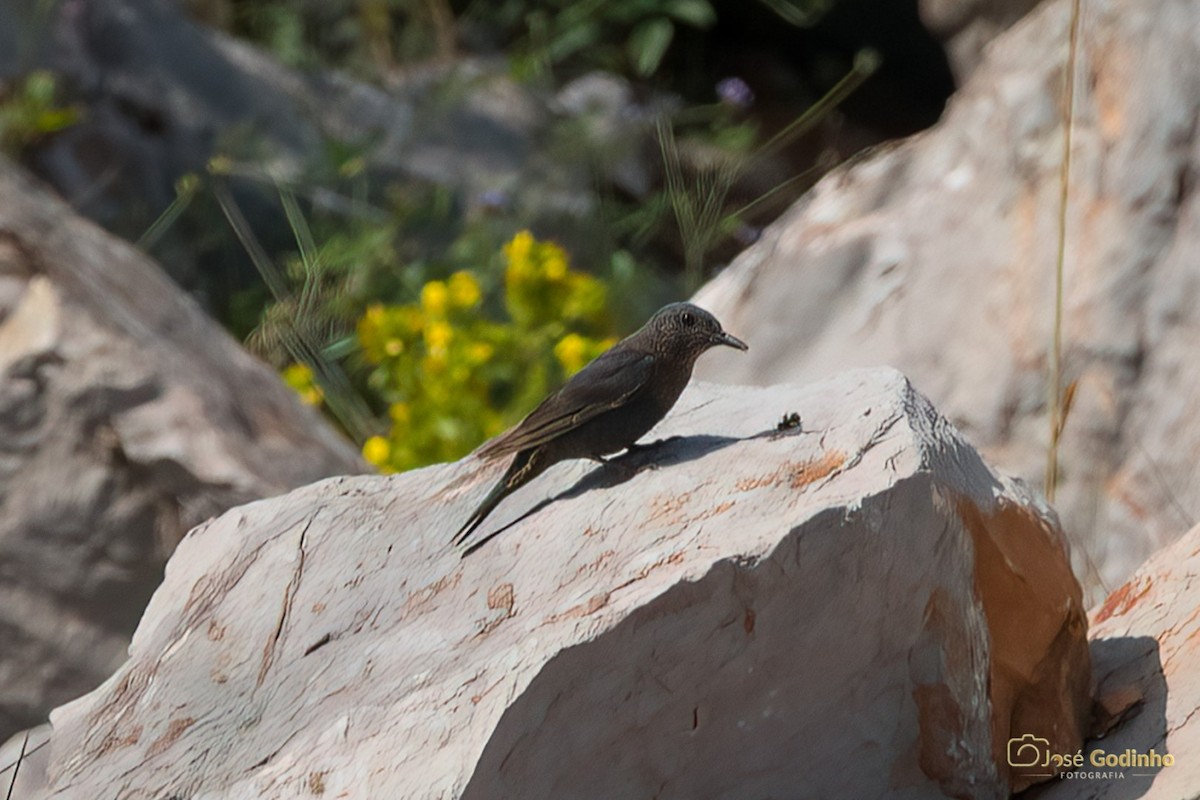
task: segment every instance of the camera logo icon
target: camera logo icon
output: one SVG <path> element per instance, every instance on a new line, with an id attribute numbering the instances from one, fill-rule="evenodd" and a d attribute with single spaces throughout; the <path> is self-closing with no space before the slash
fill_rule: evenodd
<path id="1" fill-rule="evenodd" d="M 1026 733 L 1019 737 L 1010 738 L 1008 742 L 1007 753 L 1008 764 L 1013 767 L 1023 768 L 1037 766 L 1043 763 L 1045 758 L 1049 752 L 1049 740 Z"/>

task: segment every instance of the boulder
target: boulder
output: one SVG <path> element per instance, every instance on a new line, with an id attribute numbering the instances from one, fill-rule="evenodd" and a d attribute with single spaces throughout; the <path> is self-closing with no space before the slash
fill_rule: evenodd
<path id="1" fill-rule="evenodd" d="M 46 789 L 45 778 L 49 755 L 50 724 L 44 723 L 36 727 L 13 735 L 8 741 L 0 745 L 0 794 L 8 800 L 26 800 L 40 796 Z"/>
<path id="2" fill-rule="evenodd" d="M 227 508 L 332 475 L 365 470 L 355 450 L 288 390 L 271 370 L 246 354 L 145 256 L 73 214 L 71 208 L 0 159 L 0 738 L 43 719 L 51 708 L 98 685 L 123 661 L 131 634 L 161 576 L 167 556 L 189 528 Z"/>
<path id="3" fill-rule="evenodd" d="M 856 161 L 827 176 L 696 298 L 755 347 L 742 359 L 716 354 L 699 364 L 699 376 L 738 384 L 811 381 L 847 368 L 885 364 L 905 371 L 991 461 L 1041 486 L 1049 438 L 1047 374 L 1054 315 L 1062 129 L 1062 88 L 1071 0 L 1051 0 L 995 40 L 936 128 Z M 1200 211 L 1193 186 L 1200 167 L 1200 4 L 1167 0 L 1132 3 L 1097 0 L 1086 3 L 1080 39 L 1065 263 L 1064 384 L 1076 386 L 1061 448 L 1061 474 L 1055 506 L 1077 543 L 1078 568 L 1097 601 L 1161 545 L 1174 540 L 1200 519 L 1195 488 L 1200 475 L 1200 376 L 1194 352 L 1200 333 Z"/>
<path id="4" fill-rule="evenodd" d="M 949 63 L 959 83 L 964 82 L 983 60 L 984 50 L 988 43 L 1020 19 L 1042 0 L 918 0 L 918 12 L 925 27 L 943 43 Z"/>
<path id="5" fill-rule="evenodd" d="M 1200 571 L 1200 527 L 1194 528 L 1179 541 L 1155 554 L 1091 613 L 1091 648 L 1094 662 L 1102 737 L 1087 742 L 1083 748 L 1084 766 L 1072 779 L 1051 782 L 1034 796 L 1048 800 L 1105 800 L 1136 797 L 1145 800 L 1182 800 L 1195 797 L 1200 781 L 1200 684 L 1197 657 L 1200 644 L 1200 589 L 1195 580 Z"/>
<path id="6" fill-rule="evenodd" d="M 900 373 L 853 371 L 811 387 L 736 388 L 694 383 L 654 434 L 666 439 L 606 466 L 579 461 L 558 465 L 508 498 L 478 532 L 497 535 L 464 559 L 447 542 L 505 465 L 468 459 L 391 477 L 339 477 L 233 510 L 191 531 L 176 551 L 134 637 L 130 659 L 101 688 L 53 712 L 48 797 L 151 798 L 402 797 L 406 798 L 785 797 L 1003 798 L 1027 781 L 1007 768 L 1003 749 L 1013 729 L 1046 731 L 1058 748 L 1079 748 L 1089 704 L 1085 614 L 1055 517 L 1019 484 L 994 473 Z"/>

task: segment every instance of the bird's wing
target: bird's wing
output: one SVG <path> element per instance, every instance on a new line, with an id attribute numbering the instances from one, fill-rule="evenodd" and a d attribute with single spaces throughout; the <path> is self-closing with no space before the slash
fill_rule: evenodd
<path id="1" fill-rule="evenodd" d="M 599 415 L 622 405 L 645 386 L 652 372 L 655 356 L 633 350 L 613 348 L 602 354 L 569 380 L 559 391 L 549 396 L 518 425 L 487 443 L 476 452 L 481 458 L 496 458 L 543 444 Z"/>

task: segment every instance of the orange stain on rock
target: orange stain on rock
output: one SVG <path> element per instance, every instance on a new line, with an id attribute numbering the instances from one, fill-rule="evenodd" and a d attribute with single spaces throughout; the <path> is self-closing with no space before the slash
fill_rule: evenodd
<path id="1" fill-rule="evenodd" d="M 166 732 L 149 747 L 148 756 L 154 756 L 163 752 L 167 749 L 190 727 L 195 723 L 195 719 L 190 717 L 173 719 L 169 724 Z"/>
<path id="2" fill-rule="evenodd" d="M 825 478 L 844 465 L 847 456 L 841 451 L 831 450 L 824 452 L 820 457 L 792 466 L 790 488 L 798 489 Z"/>
<path id="3" fill-rule="evenodd" d="M 1054 752 L 1073 752 L 1081 746 L 1091 708 L 1090 685 L 1090 656 L 1087 643 L 1087 620 L 1080 586 L 1072 574 L 1060 529 L 1025 506 L 1005 501 L 985 510 L 964 496 L 955 502 L 957 513 L 975 549 L 975 585 L 990 632 L 989 694 L 992 706 L 993 759 L 1002 775 L 1007 775 L 1014 793 L 1044 778 L 1009 767 L 1004 749 L 1010 737 L 1041 730 Z M 942 761 L 939 778 L 954 783 L 953 764 Z M 930 731 L 935 750 L 942 745 L 936 731 Z"/>
<path id="4" fill-rule="evenodd" d="M 457 586 L 462 579 L 462 571 L 458 570 L 452 575 L 445 576 L 432 583 L 411 592 L 407 599 L 401 612 L 401 618 L 406 618 L 414 611 L 418 610 L 429 603 L 444 590 Z"/>
<path id="5" fill-rule="evenodd" d="M 487 602 L 488 608 L 495 610 L 502 609 L 507 613 L 511 614 L 515 603 L 515 593 L 513 584 L 509 582 L 505 582 L 495 586 L 488 591 Z"/>
<path id="6" fill-rule="evenodd" d="M 1154 583 L 1148 578 L 1140 578 L 1135 582 L 1127 582 L 1111 593 L 1095 616 L 1094 622 L 1099 623 L 1115 616 L 1120 616 L 1126 613 L 1144 597 L 1148 594 Z"/>
<path id="7" fill-rule="evenodd" d="M 593 560 L 578 567 L 570 580 L 564 579 L 558 584 L 558 588 L 561 589 L 573 581 L 583 576 L 595 573 L 608 561 L 616 554 L 616 551 L 610 549 L 602 552 Z"/>
<path id="8" fill-rule="evenodd" d="M 769 485 L 773 485 L 777 479 L 777 473 L 773 473 L 768 475 L 752 478 L 743 478 L 737 481 L 735 485 L 736 489 L 742 492 L 749 491 Z"/>
<path id="9" fill-rule="evenodd" d="M 654 511 L 651 515 L 651 519 L 656 519 L 666 516 L 675 515 L 682 510 L 691 498 L 691 492 L 686 492 L 676 495 L 660 495 L 653 500 Z"/>
<path id="10" fill-rule="evenodd" d="M 846 454 L 841 451 L 832 450 L 823 452 L 819 457 L 800 462 L 788 461 L 772 472 L 761 476 L 739 479 L 735 485 L 736 489 L 743 492 L 769 486 L 778 486 L 786 480 L 792 489 L 800 489 L 828 476 L 844 465 L 846 461 Z"/>
<path id="11" fill-rule="evenodd" d="M 552 615 L 546 618 L 543 624 L 552 623 L 570 619 L 579 619 L 595 613 L 603 608 L 608 604 L 610 597 L 610 592 L 601 592 L 591 596 L 584 602 L 571 607 L 561 613 Z"/>
<path id="12" fill-rule="evenodd" d="M 129 732 L 124 735 L 118 735 L 115 731 L 105 736 L 96 752 L 96 756 L 101 756 L 113 750 L 134 745 L 139 742 L 144 726 L 136 725 Z"/>

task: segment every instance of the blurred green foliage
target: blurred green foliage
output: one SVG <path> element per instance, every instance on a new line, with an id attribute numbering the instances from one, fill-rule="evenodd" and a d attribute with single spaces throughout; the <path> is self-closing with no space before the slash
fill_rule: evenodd
<path id="1" fill-rule="evenodd" d="M 451 55 L 455 48 L 455 18 L 450 4 L 444 0 L 246 0 L 231 3 L 229 11 L 218 16 L 234 34 L 262 43 L 287 65 L 307 69 L 332 66 L 378 81 L 398 65 Z"/>
<path id="2" fill-rule="evenodd" d="M 598 278 L 571 269 L 566 252 L 554 243 L 537 241 L 528 231 L 520 231 L 503 247 L 503 281 L 483 280 L 472 271 L 458 270 L 444 280 L 426 281 L 415 302 L 397 305 L 372 304 L 358 321 L 356 341 L 369 368 L 368 384 L 388 405 L 389 431 L 367 439 L 362 449 L 366 459 L 384 471 L 397 471 L 463 456 L 482 440 L 498 433 L 527 413 L 537 402 L 615 341 L 607 288 Z M 292 368 L 284 375 L 309 402 L 320 402 L 322 394 L 304 368 Z M 486 284 L 499 285 L 492 297 L 484 296 Z"/>
<path id="3" fill-rule="evenodd" d="M 39 70 L 30 73 L 8 87 L 0 88 L 0 152 L 15 158 L 24 150 L 44 137 L 60 131 L 78 122 L 80 118 L 80 109 L 69 105 L 60 105 L 58 101 L 58 88 L 55 76 L 47 71 Z"/>
<path id="4" fill-rule="evenodd" d="M 262 43 L 288 65 L 303 68 L 333 66 L 381 82 L 398 66 L 452 57 L 468 39 L 470 46 L 501 49 L 509 55 L 517 78 L 544 77 L 559 69 L 574 75 L 598 69 L 643 79 L 657 74 L 680 29 L 707 30 L 718 24 L 718 7 L 709 0 L 208 0 L 223 8 L 203 15 L 240 36 Z M 803 28 L 817 23 L 839 0 L 758 0 L 784 23 Z"/>
<path id="5" fill-rule="evenodd" d="M 484 439 L 504 429 L 614 341 L 626 326 L 644 316 L 641 300 L 660 301 L 661 293 L 647 290 L 647 274 L 625 250 L 616 250 L 590 274 L 572 268 L 566 251 L 556 243 L 536 239 L 502 210 L 478 212 L 465 221 L 438 189 L 393 196 L 388 207 L 355 205 L 332 212 L 296 196 L 304 187 L 278 181 L 255 171 L 255 165 L 222 156 L 212 159 L 205 172 L 186 176 L 176 183 L 177 199 L 140 240 L 148 247 L 199 198 L 213 199 L 262 277 L 262 286 L 235 303 L 248 347 L 281 369 L 283 378 L 307 402 L 327 412 L 383 471 L 397 471 L 462 456 Z M 271 255 L 246 219 L 231 185 L 247 178 L 272 184 L 291 227 L 295 250 Z M 410 246 L 413 226 L 439 230 L 450 239 L 435 248 Z"/>
<path id="6" fill-rule="evenodd" d="M 398 65 L 451 56 L 457 50 L 462 25 L 498 38 L 494 43 L 512 53 L 515 72 L 522 77 L 538 76 L 570 62 L 582 69 L 602 69 L 646 78 L 656 72 L 675 36 L 677 26 L 705 29 L 716 23 L 716 12 L 708 0 L 496 0 L 454 3 L 449 0 L 326 0 L 322 3 L 291 0 L 257 0 L 233 4 L 227 25 L 234 33 L 261 42 L 287 64 L 305 69 L 330 64 L 379 79 Z"/>
<path id="7" fill-rule="evenodd" d="M 657 71 L 675 35 L 678 24 L 702 30 L 716 23 L 716 12 L 707 0 L 548 0 L 537 2 L 511 0 L 495 9 L 498 22 L 512 21 L 514 29 L 523 25 L 526 34 L 513 56 L 516 75 L 525 77 L 543 74 L 569 61 L 577 61 L 585 69 L 600 69 L 647 78 Z"/>
<path id="8" fill-rule="evenodd" d="M 225 322 L 277 368 L 305 401 L 323 409 L 361 446 L 368 461 L 389 472 L 460 457 L 510 425 L 657 306 L 695 289 L 708 274 L 708 261 L 720 245 L 727 254 L 756 235 L 743 214 L 775 193 L 775 188 L 746 204 L 732 190 L 757 158 L 775 153 L 829 107 L 764 138 L 752 88 L 732 76 L 715 85 L 712 102 L 664 111 L 658 124 L 614 125 L 600 112 L 552 119 L 544 139 L 544 173 L 571 175 L 583 165 L 597 176 L 610 174 L 623 153 L 633 153 L 658 138 L 663 182 L 632 198 L 601 185 L 599 207 L 586 219 L 554 214 L 541 196 L 559 186 L 542 176 L 473 198 L 415 178 L 381 184 L 371 167 L 371 142 L 330 141 L 283 181 L 254 150 L 254 142 L 224 141 L 205 173 L 179 181 L 176 200 L 142 238 L 149 249 L 189 207 L 191 216 L 207 215 L 207 231 L 230 226 L 263 282 L 233 297 Z M 450 59 L 482 30 L 507 53 L 513 74 L 552 91 L 561 79 L 598 68 L 625 75 L 639 85 L 656 76 L 681 28 L 702 29 L 715 25 L 718 11 L 709 0 L 510 0 L 454 3 L 444 0 L 249 0 L 231 3 L 217 24 L 264 44 L 286 63 L 302 68 L 338 67 L 385 85 L 402 74 L 398 68 L 429 59 Z M 237 198 L 277 195 L 295 247 L 260 239 Z M 461 82 L 452 64 L 438 75 L 423 120 L 460 101 Z M 562 237 L 591 274 L 572 268 L 566 250 L 523 229 L 533 227 Z M 814 11 L 819 0 L 775 0 L 773 8 Z"/>

